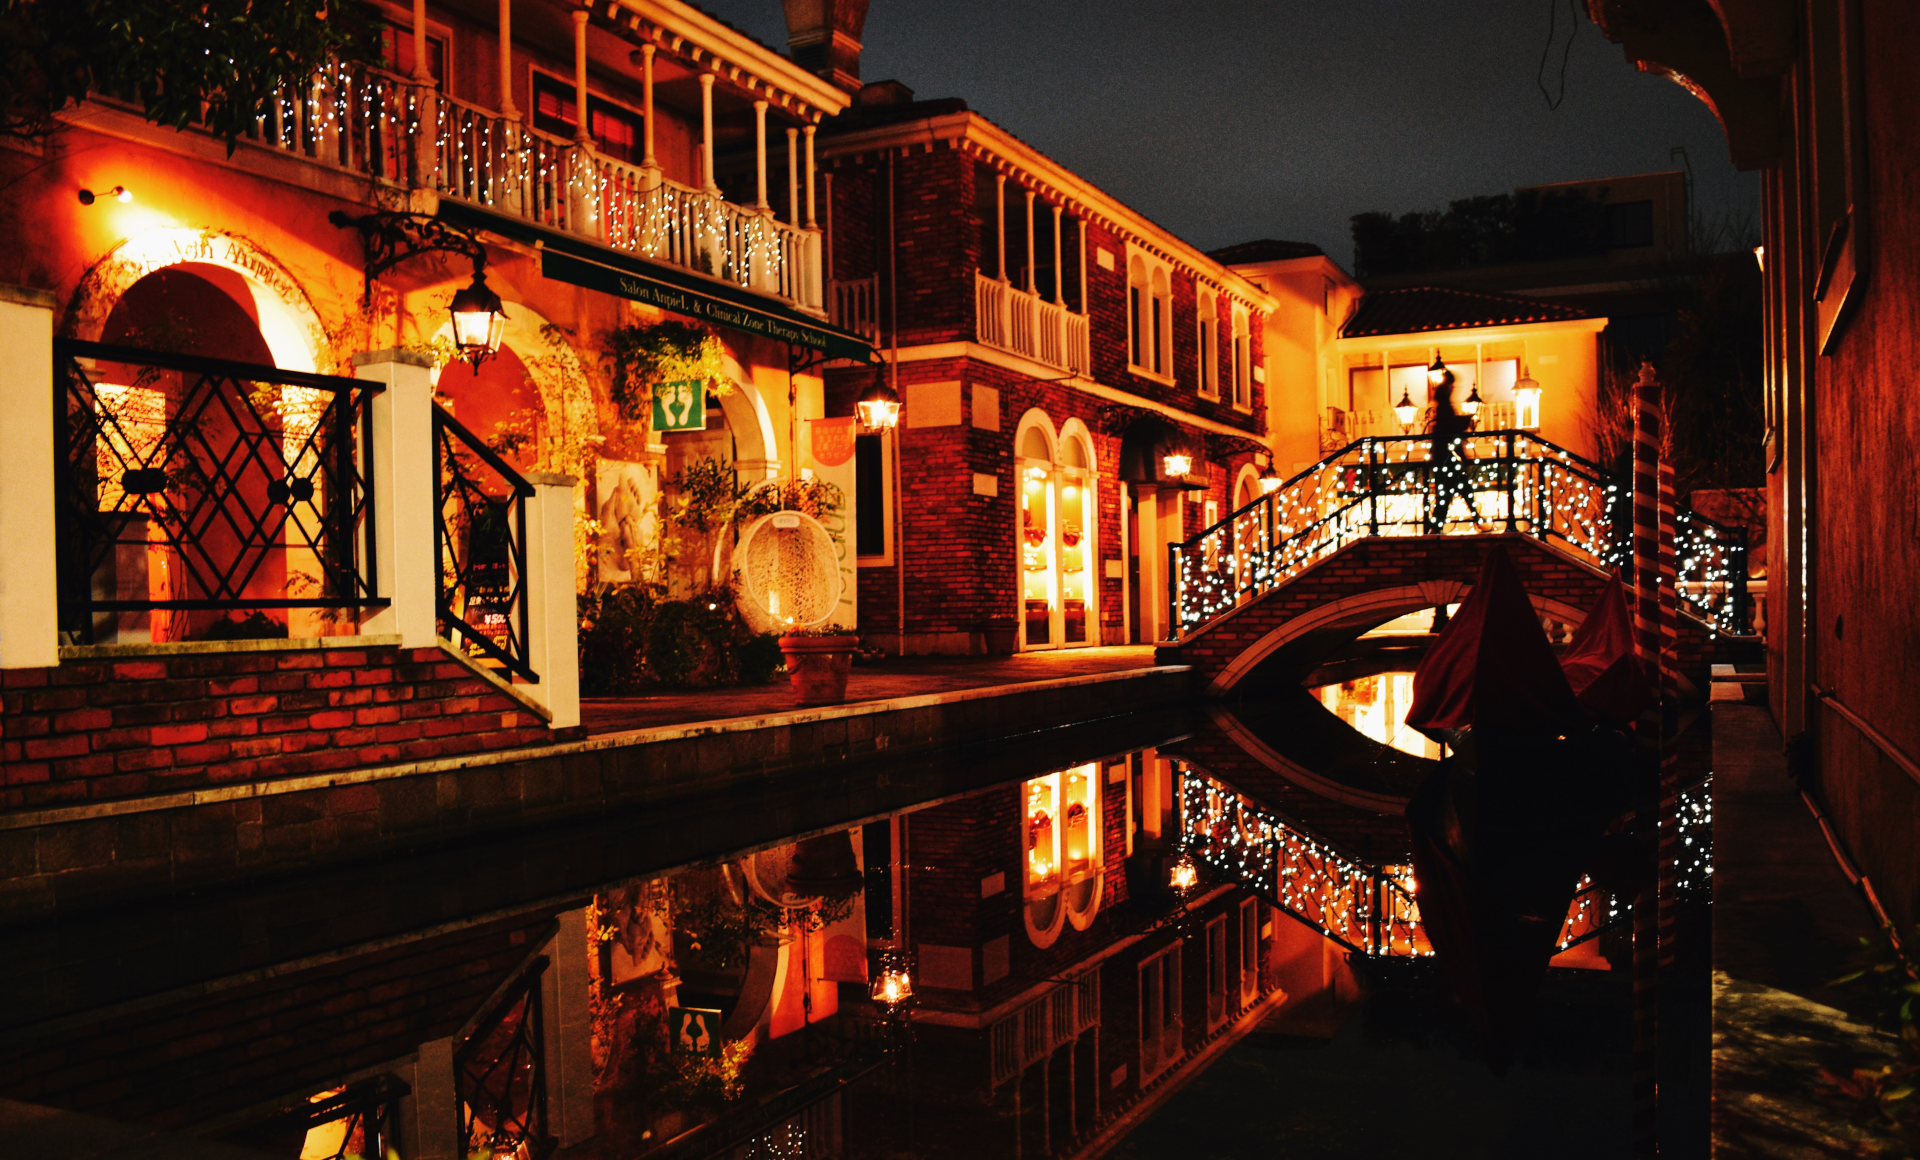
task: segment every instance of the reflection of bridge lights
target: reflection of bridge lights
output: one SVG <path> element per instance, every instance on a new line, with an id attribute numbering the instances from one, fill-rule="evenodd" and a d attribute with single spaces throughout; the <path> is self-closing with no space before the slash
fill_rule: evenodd
<path id="1" fill-rule="evenodd" d="M 1183 895 L 1191 891 L 1197 886 L 1198 880 L 1197 867 L 1190 855 L 1182 854 L 1171 866 L 1169 874 L 1169 884 L 1173 890 Z"/>
<path id="2" fill-rule="evenodd" d="M 875 977 L 871 990 L 872 999 L 884 1003 L 891 1008 L 911 997 L 913 993 L 911 976 L 904 967 L 895 967 L 883 971 Z"/>

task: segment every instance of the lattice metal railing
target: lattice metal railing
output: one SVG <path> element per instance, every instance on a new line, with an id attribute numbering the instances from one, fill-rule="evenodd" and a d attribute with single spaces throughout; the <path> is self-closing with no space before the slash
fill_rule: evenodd
<path id="1" fill-rule="evenodd" d="M 1625 558 L 1614 524 L 1627 499 L 1620 485 L 1595 464 L 1525 431 L 1500 431 L 1440 439 L 1432 436 L 1361 439 L 1338 451 L 1185 542 L 1169 545 L 1171 622 L 1184 634 L 1286 581 L 1310 565 L 1358 539 L 1372 536 L 1465 535 L 1516 532 L 1563 545 L 1603 567 L 1617 567 Z"/>
<path id="2" fill-rule="evenodd" d="M 1727 527 L 1689 509 L 1676 512 L 1676 589 L 1680 599 L 1693 606 L 1715 634 L 1745 635 L 1751 632 L 1751 607 L 1747 592 L 1748 566 L 1747 529 L 1738 527 Z"/>
<path id="3" fill-rule="evenodd" d="M 471 656 L 536 684 L 540 679 L 528 661 L 529 593 L 527 578 L 527 504 L 535 495 L 533 484 L 438 405 L 434 409 L 436 542 L 440 579 L 437 613 L 443 635 Z"/>
<path id="4" fill-rule="evenodd" d="M 384 1074 L 317 1098 L 299 1111 L 304 1118 L 305 1134 L 302 1155 L 305 1160 L 383 1160 L 399 1150 L 398 1110 L 401 1100 L 410 1093 L 410 1086 Z"/>
<path id="5" fill-rule="evenodd" d="M 1424 957 L 1434 953 L 1421 923 L 1411 865 L 1374 865 L 1354 856 L 1237 791 L 1182 764 L 1181 819 L 1184 847 L 1214 869 L 1267 898 L 1273 905 L 1355 953 L 1381 957 Z M 1591 938 L 1621 918 L 1628 906 L 1583 877 L 1569 907 L 1557 945 L 1562 950 Z"/>
<path id="6" fill-rule="evenodd" d="M 324 619 L 387 603 L 375 590 L 372 484 L 363 467 L 372 427 L 366 401 L 380 387 L 367 382 L 216 359 L 64 339 L 54 341 L 59 628 L 79 644 L 121 639 L 184 640 L 214 632 L 226 613 L 311 609 Z"/>
<path id="7" fill-rule="evenodd" d="M 455 1052 L 455 1078 L 463 1156 L 485 1156 L 500 1160 L 539 1160 L 553 1150 L 554 1142 L 548 1131 L 547 1087 L 540 979 L 549 962 L 544 957 L 535 959 Z"/>

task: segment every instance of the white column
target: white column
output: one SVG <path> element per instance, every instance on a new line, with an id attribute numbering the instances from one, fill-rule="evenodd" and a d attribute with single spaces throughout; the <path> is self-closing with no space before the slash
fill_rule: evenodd
<path id="1" fill-rule="evenodd" d="M 426 0 L 413 0 L 413 35 L 412 39 L 414 59 L 411 76 L 414 81 L 420 83 L 431 83 L 431 76 L 427 59 L 428 50 L 427 35 Z"/>
<path id="2" fill-rule="evenodd" d="M 499 111 L 504 118 L 517 119 L 518 113 L 512 98 L 511 9 L 512 0 L 498 0 L 498 55 L 500 94 Z"/>
<path id="3" fill-rule="evenodd" d="M 766 130 L 766 114 L 769 102 L 757 99 L 753 104 L 755 117 L 756 171 L 756 207 L 764 212 L 769 211 L 767 169 Z"/>
<path id="4" fill-rule="evenodd" d="M 1081 313 L 1084 317 L 1090 313 L 1087 295 L 1086 230 L 1086 219 L 1082 216 L 1078 221 L 1079 294 L 1081 301 Z"/>
<path id="5" fill-rule="evenodd" d="M 1053 254 L 1055 269 L 1055 303 L 1064 306 L 1064 256 L 1062 248 L 1062 224 L 1063 206 L 1056 204 L 1052 207 L 1053 247 Z"/>
<path id="6" fill-rule="evenodd" d="M 591 145 L 590 117 L 588 109 L 587 58 L 586 40 L 589 13 L 584 9 L 574 9 L 571 14 L 574 27 L 575 78 L 576 100 L 576 123 L 575 142 L 583 147 Z"/>
<path id="7" fill-rule="evenodd" d="M 589 1000 L 591 981 L 588 956 L 592 953 L 584 907 L 558 914 L 559 929 L 546 948 L 550 964 L 541 976 L 544 1060 L 548 1099 L 548 1127 L 561 1149 L 572 1147 L 592 1137 L 595 1132 L 593 1076 Z"/>
<path id="8" fill-rule="evenodd" d="M 801 224 L 799 198 L 798 159 L 798 145 L 799 129 L 789 126 L 786 130 L 787 142 L 789 220 L 792 226 L 799 228 Z"/>
<path id="9" fill-rule="evenodd" d="M 649 168 L 657 167 L 655 152 L 653 65 L 656 47 L 650 43 L 641 47 L 643 82 L 643 166 Z"/>
<path id="10" fill-rule="evenodd" d="M 403 1070 L 400 1077 L 409 1085 L 410 1092 L 400 1100 L 398 1132 L 402 1154 L 412 1160 L 462 1160 L 464 1153 L 460 1138 L 460 1115 L 454 1075 L 453 1045 L 451 1039 L 443 1038 L 418 1045 L 415 1062 Z"/>
<path id="11" fill-rule="evenodd" d="M 0 284 L 0 349 L 8 353 L 0 368 L 0 454 L 0 669 L 53 667 L 59 665 L 57 571 L 54 551 L 56 517 L 52 314 L 57 302 L 48 291 Z"/>
<path id="12" fill-rule="evenodd" d="M 1006 177 L 1004 173 L 996 175 L 996 262 L 998 278 L 1003 284 L 1008 282 L 1005 257 L 1005 193 Z"/>
<path id="13" fill-rule="evenodd" d="M 710 193 L 719 191 L 714 175 L 713 106 L 713 87 L 716 79 L 711 72 L 703 72 L 700 76 L 702 107 L 702 188 Z"/>
<path id="14" fill-rule="evenodd" d="M 368 472 L 373 491 L 377 593 L 391 602 L 363 623 L 366 634 L 398 634 L 404 648 L 431 648 L 437 646 L 438 548 L 434 491 L 435 455 L 432 430 L 431 356 L 413 351 L 391 349 L 354 355 L 355 377 L 384 384 L 386 389 L 370 400 L 372 430 Z"/>
<path id="15" fill-rule="evenodd" d="M 815 166 L 814 143 L 816 127 L 810 123 L 803 128 L 805 143 L 805 167 L 806 229 L 816 229 L 815 182 Z"/>
<path id="16" fill-rule="evenodd" d="M 572 728 L 580 723 L 574 540 L 574 502 L 576 481 L 573 476 L 527 471 L 524 476 L 534 485 L 535 496 L 527 501 L 526 581 L 528 598 L 527 651 L 529 665 L 539 677 L 539 683 L 520 686 L 520 690 L 542 704 L 551 714 L 549 724 L 554 729 Z"/>
<path id="17" fill-rule="evenodd" d="M 1035 272 L 1036 251 L 1034 233 L 1034 214 L 1035 192 L 1029 189 L 1025 195 L 1025 226 L 1026 260 L 1025 290 L 1031 295 L 1036 289 Z"/>

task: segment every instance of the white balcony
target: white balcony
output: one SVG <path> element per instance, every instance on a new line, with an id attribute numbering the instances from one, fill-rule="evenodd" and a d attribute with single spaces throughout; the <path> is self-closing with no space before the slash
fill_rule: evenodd
<path id="1" fill-rule="evenodd" d="M 1079 375 L 1091 376 L 1088 318 L 999 280 L 976 274 L 976 341 Z"/>
<path id="2" fill-rule="evenodd" d="M 1403 427 L 1394 409 L 1347 411 L 1329 406 L 1324 412 L 1321 423 L 1321 450 L 1326 451 L 1338 450 L 1359 439 L 1373 437 L 1393 437 L 1426 430 L 1427 417 L 1424 412 L 1417 414 L 1411 428 Z M 1474 429 L 1480 431 L 1500 431 L 1517 429 L 1518 416 L 1515 402 L 1484 402 L 1475 418 Z M 1536 418 L 1528 428 L 1538 428 Z"/>
<path id="3" fill-rule="evenodd" d="M 831 284 L 830 319 L 834 325 L 847 332 L 861 336 L 877 346 L 879 342 L 878 301 L 878 275 L 860 279 L 833 280 Z"/>
<path id="4" fill-rule="evenodd" d="M 304 88 L 286 90 L 250 138 L 259 145 L 404 188 L 422 189 L 741 287 L 824 318 L 820 233 L 781 222 L 769 211 L 730 203 L 719 195 L 670 182 L 659 172 L 599 156 L 594 150 L 373 68 L 336 66 L 320 73 Z"/>

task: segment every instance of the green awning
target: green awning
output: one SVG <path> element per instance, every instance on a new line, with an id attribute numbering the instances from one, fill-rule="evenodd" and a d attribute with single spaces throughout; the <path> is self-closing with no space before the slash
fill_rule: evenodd
<path id="1" fill-rule="evenodd" d="M 542 246 L 541 270 L 545 277 L 637 301 L 758 336 L 818 350 L 828 357 L 873 362 L 873 347 L 865 340 L 737 286 L 655 263 L 551 229 L 450 200 L 441 201 L 438 217 L 461 226 L 484 230 Z"/>

